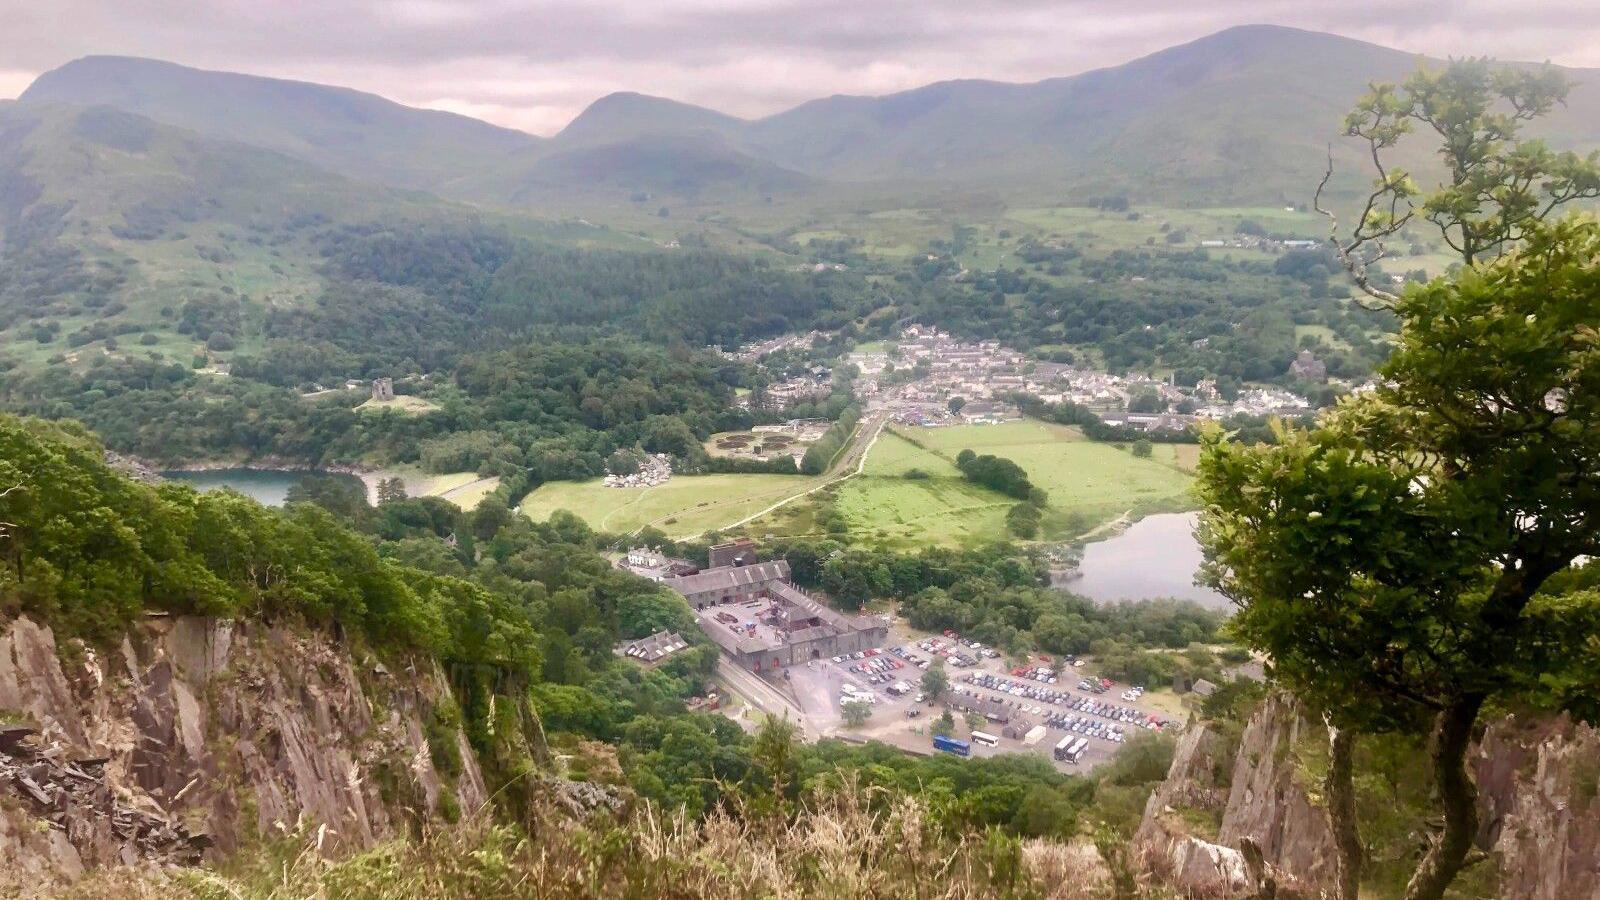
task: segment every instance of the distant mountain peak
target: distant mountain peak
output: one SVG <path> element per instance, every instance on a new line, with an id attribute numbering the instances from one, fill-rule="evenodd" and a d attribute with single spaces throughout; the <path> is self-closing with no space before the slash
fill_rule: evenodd
<path id="1" fill-rule="evenodd" d="M 459 166 L 482 165 L 540 141 L 536 137 L 452 113 L 408 107 L 377 95 L 348 88 L 236 73 L 209 71 L 164 61 L 125 56 L 85 56 L 41 75 L 20 95 L 19 104 L 105 105 L 207 135 L 253 144 L 298 157 L 341 174 L 409 188 L 427 188 L 457 175 Z"/>
<path id="2" fill-rule="evenodd" d="M 620 91 L 604 95 L 590 104 L 557 135 L 555 140 L 566 145 L 605 143 L 632 139 L 645 134 L 681 134 L 705 132 L 726 136 L 747 125 L 744 120 L 710 109 L 675 100 L 631 91 Z"/>

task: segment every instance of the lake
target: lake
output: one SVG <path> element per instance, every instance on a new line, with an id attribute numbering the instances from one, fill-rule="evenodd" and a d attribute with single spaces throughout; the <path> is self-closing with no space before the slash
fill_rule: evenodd
<path id="1" fill-rule="evenodd" d="M 1193 535 L 1198 513 L 1152 515 L 1139 520 L 1119 536 L 1085 545 L 1079 577 L 1060 582 L 1060 587 L 1097 601 L 1140 600 L 1168 597 L 1194 601 L 1210 608 L 1231 609 L 1231 602 L 1217 592 L 1194 584 L 1194 577 L 1202 561 L 1201 550 Z"/>
<path id="2" fill-rule="evenodd" d="M 309 474 L 331 474 L 302 471 L 285 471 L 242 467 L 224 469 L 167 471 L 159 473 L 165 478 L 186 483 L 202 491 L 231 488 L 268 506 L 281 506 L 285 502 L 288 491 Z M 357 482 L 361 481 L 356 476 L 339 474 L 330 477 L 349 478 Z"/>

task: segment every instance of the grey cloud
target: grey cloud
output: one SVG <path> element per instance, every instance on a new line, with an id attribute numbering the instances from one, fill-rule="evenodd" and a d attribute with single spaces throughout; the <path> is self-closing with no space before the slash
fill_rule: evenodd
<path id="1" fill-rule="evenodd" d="M 814 97 L 837 93 L 880 93 L 949 78 L 1041 79 L 1114 64 L 1236 24 L 1265 21 L 1339 33 L 1433 55 L 1489 54 L 1507 58 L 1551 59 L 1570 65 L 1600 65 L 1600 5 L 1590 0 L 1215 0 L 1207 4 L 1170 0 L 542 0 L 64 0 L 0 0 L 7 50 L 0 91 L 13 90 L 21 78 L 91 52 L 159 57 L 192 65 L 349 85 L 409 103 L 452 109 L 541 133 L 556 130 L 593 99 L 615 89 L 657 93 L 747 116 L 770 113 Z"/>

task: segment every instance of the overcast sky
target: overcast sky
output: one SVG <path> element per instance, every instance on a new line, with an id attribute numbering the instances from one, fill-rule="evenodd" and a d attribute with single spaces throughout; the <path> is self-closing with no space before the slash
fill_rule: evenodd
<path id="1" fill-rule="evenodd" d="M 837 93 L 880 94 L 958 76 L 1028 81 L 1112 65 L 1234 25 L 1269 22 L 1338 33 L 1434 56 L 1477 54 L 1600 67 L 1600 0 L 885 0 L 0 0 L 0 97 L 14 97 L 40 72 L 85 54 L 137 54 L 196 66 L 351 86 L 413 105 L 452 110 L 540 134 L 554 133 L 596 97 L 621 89 L 663 95 L 750 117 L 778 111 L 810 98 Z"/>

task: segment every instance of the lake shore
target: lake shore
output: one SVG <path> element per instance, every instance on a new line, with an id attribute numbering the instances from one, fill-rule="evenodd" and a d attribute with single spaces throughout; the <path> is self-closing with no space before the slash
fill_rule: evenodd
<path id="1" fill-rule="evenodd" d="M 1204 557 L 1193 534 L 1199 513 L 1159 513 L 1125 522 L 1108 537 L 1085 544 L 1076 568 L 1052 572 L 1052 585 L 1101 603 L 1169 598 L 1190 600 L 1211 608 L 1224 609 L 1232 607 L 1226 598 L 1210 589 L 1193 583 Z"/>
<path id="2" fill-rule="evenodd" d="M 389 470 L 346 464 L 311 465 L 301 461 L 272 456 L 232 460 L 176 460 L 165 464 L 124 454 L 108 455 L 108 462 L 143 480 L 164 477 L 165 473 L 181 472 L 195 473 L 249 470 L 290 473 L 348 475 L 360 479 L 366 490 L 369 505 L 378 505 L 378 485 L 387 478 L 399 477 L 406 480 L 402 474 Z"/>

